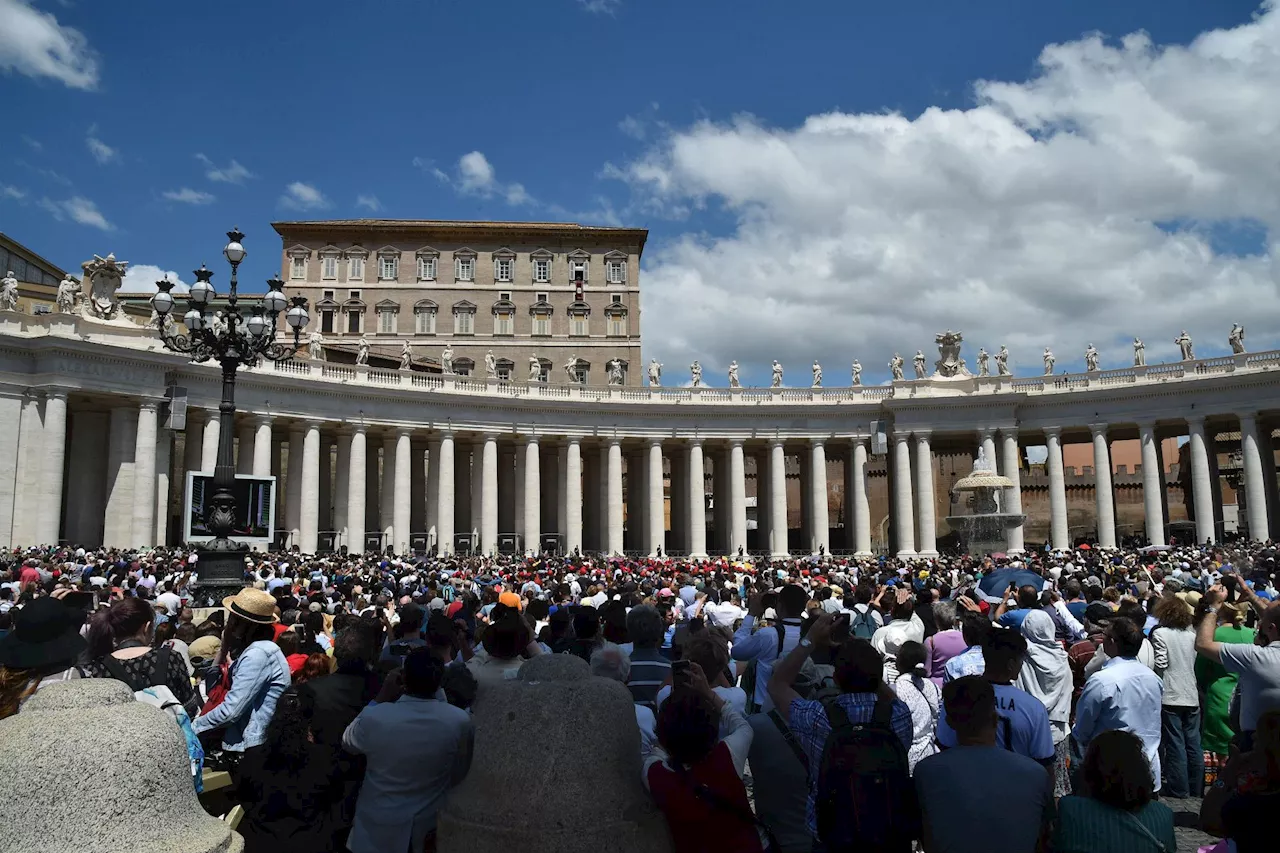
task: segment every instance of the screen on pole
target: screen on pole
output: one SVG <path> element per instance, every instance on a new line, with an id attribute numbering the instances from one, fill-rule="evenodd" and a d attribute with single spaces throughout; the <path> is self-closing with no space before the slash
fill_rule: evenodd
<path id="1" fill-rule="evenodd" d="M 274 525 L 274 500 L 275 478 L 237 475 L 233 489 L 236 505 L 236 518 L 232 533 L 232 538 L 261 540 L 269 543 Z M 187 493 L 186 542 L 199 541 L 212 538 L 212 533 L 207 527 L 205 520 L 206 500 L 213 494 L 213 475 L 191 471 L 188 475 Z"/>

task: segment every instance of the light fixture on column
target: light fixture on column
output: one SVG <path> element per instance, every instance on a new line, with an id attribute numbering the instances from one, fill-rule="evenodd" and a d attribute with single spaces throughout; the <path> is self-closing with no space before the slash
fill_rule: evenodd
<path id="1" fill-rule="evenodd" d="M 245 544 L 230 539 L 236 519 L 233 448 L 236 371 L 242 366 L 250 366 L 262 358 L 280 362 L 294 357 L 301 344 L 301 330 L 310 322 L 305 297 L 293 296 L 289 310 L 279 277 L 268 280 L 268 291 L 247 318 L 238 305 L 238 267 L 247 255 L 242 242 L 245 235 L 233 228 L 222 253 L 231 266 L 231 277 L 225 306 L 214 307 L 217 294 L 211 280 L 214 274 L 203 265 L 194 274 L 196 280 L 187 293 L 188 310 L 183 316 L 186 334 L 177 333 L 172 325 L 162 321 L 174 310 L 173 281 L 159 280 L 151 305 L 161 319 L 160 336 L 167 349 L 190 356 L 193 362 L 217 361 L 222 367 L 222 397 L 219 409 L 219 440 L 211 494 L 205 505 L 205 521 L 213 536 L 199 554 L 197 604 L 217 606 L 224 596 L 236 593 L 243 585 Z M 292 331 L 292 342 L 277 342 L 277 324 L 281 312 Z"/>

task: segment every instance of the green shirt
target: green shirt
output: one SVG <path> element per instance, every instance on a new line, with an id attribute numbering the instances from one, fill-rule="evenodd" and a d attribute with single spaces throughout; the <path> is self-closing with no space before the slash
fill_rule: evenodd
<path id="1" fill-rule="evenodd" d="M 1057 853 L 1176 853 L 1177 847 L 1172 810 L 1161 802 L 1152 801 L 1136 813 L 1124 812 L 1094 799 L 1079 795 L 1072 795 L 1060 799 L 1058 820 L 1053 834 L 1051 847 Z M 1163 850 L 1156 841 L 1164 845 Z"/>

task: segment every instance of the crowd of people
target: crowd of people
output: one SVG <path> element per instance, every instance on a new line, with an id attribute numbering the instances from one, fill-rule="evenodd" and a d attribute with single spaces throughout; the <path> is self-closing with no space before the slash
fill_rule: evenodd
<path id="1" fill-rule="evenodd" d="M 595 675 L 625 683 L 635 707 L 640 782 L 667 819 L 676 851 L 1026 851 L 1175 853 L 1172 799 L 1203 797 L 1201 825 L 1237 853 L 1277 849 L 1270 804 L 1280 799 L 1280 623 L 1275 550 L 1268 542 L 1225 545 L 909 559 L 815 556 L 785 560 L 584 557 L 408 558 L 379 555 L 249 554 L 244 588 L 202 619 L 191 606 L 199 565 L 186 548 L 133 552 L 60 547 L 17 549 L 0 555 L 0 719 L 20 712 L 26 699 L 48 685 L 80 678 L 113 678 L 162 702 L 190 737 L 193 766 L 230 771 L 247 851 L 418 851 L 434 849 L 437 814 L 469 768 L 476 732 L 469 710 L 538 655 L 577 655 Z"/>

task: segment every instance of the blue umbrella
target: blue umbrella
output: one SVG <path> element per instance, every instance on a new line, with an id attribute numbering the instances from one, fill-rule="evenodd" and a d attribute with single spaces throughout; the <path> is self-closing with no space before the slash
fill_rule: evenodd
<path id="1" fill-rule="evenodd" d="M 1034 586 L 1038 592 L 1042 590 L 1046 582 L 1045 578 L 1029 570 L 1005 568 L 997 570 L 983 577 L 978 586 L 980 591 L 989 598 L 1000 599 L 1011 583 L 1020 587 L 1026 585 Z"/>

